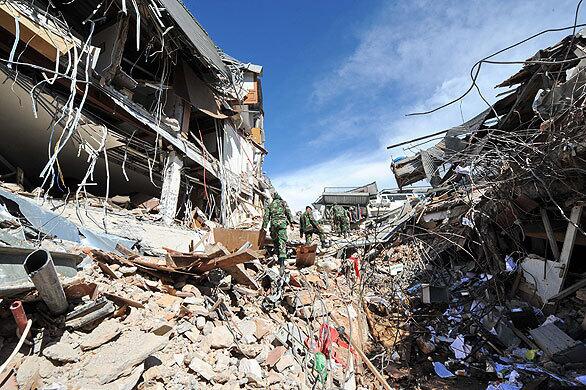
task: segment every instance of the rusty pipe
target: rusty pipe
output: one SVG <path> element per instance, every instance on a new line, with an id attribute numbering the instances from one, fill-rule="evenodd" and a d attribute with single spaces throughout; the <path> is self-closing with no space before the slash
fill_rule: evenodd
<path id="1" fill-rule="evenodd" d="M 11 304 L 10 309 L 15 320 L 16 326 L 17 324 L 18 332 L 19 336 L 23 335 L 25 329 L 27 325 L 27 317 L 23 306 L 21 301 L 17 300 Z"/>
<path id="2" fill-rule="evenodd" d="M 51 256 L 49 252 L 43 249 L 38 249 L 29 254 L 25 260 L 23 265 L 30 278 L 38 291 L 39 295 L 53 314 L 61 314 L 68 310 L 68 303 L 62 286 L 58 276 Z"/>

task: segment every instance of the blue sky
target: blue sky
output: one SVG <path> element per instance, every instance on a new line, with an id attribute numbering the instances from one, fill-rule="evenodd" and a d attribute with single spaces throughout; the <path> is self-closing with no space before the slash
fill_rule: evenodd
<path id="1" fill-rule="evenodd" d="M 407 112 L 434 107 L 455 97 L 468 88 L 470 67 L 479 59 L 499 49 L 546 28 L 569 26 L 573 23 L 576 0 L 550 0 L 390 1 L 369 0 L 365 1 L 336 0 L 306 1 L 251 0 L 246 2 L 222 0 L 188 1 L 187 5 L 214 40 L 224 51 L 242 61 L 260 64 L 264 66 L 263 85 L 268 156 L 265 163 L 265 170 L 279 191 L 295 210 L 315 200 L 325 186 L 345 186 L 360 185 L 376 180 L 381 188 L 395 186 L 389 166 L 391 157 L 412 153 L 414 149 L 386 151 L 384 146 L 457 125 L 478 113 L 485 105 L 476 93 L 462 102 L 432 115 L 421 117 L 404 117 Z M 519 65 L 485 65 L 479 81 L 483 92 L 491 101 L 499 91 L 492 87 L 517 70 Z M 532 55 L 540 48 L 554 44 L 566 34 L 556 33 L 542 36 L 497 57 L 502 60 L 522 60 Z"/>

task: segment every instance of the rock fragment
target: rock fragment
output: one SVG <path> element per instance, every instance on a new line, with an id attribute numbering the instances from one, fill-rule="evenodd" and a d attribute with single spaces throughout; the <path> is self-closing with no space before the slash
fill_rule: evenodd
<path id="1" fill-rule="evenodd" d="M 205 379 L 205 380 L 210 381 L 214 378 L 215 374 L 212 366 L 197 356 L 193 356 L 189 365 L 189 368 L 193 371 L 198 375 Z"/>
<path id="2" fill-rule="evenodd" d="M 222 348 L 227 348 L 231 346 L 234 342 L 234 337 L 230 330 L 224 325 L 220 325 L 222 326 L 214 327 L 209 336 L 210 346 L 215 349 Z"/>
<path id="3" fill-rule="evenodd" d="M 54 361 L 65 363 L 70 363 L 79 361 L 80 358 L 79 351 L 75 349 L 72 345 L 66 342 L 61 342 L 61 341 L 54 344 L 48 346 L 44 348 L 42 352 L 44 356 Z"/>
<path id="4" fill-rule="evenodd" d="M 108 320 L 104 321 L 90 333 L 83 338 L 80 343 L 80 348 L 84 351 L 94 349 L 108 342 L 113 339 L 121 333 L 122 328 L 119 322 L 115 320 Z"/>

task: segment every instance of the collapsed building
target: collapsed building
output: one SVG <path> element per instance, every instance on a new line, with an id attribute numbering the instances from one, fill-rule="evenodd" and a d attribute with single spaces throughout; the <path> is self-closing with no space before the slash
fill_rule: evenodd
<path id="1" fill-rule="evenodd" d="M 540 51 L 518 72 L 496 87 L 510 87 L 503 97 L 479 115 L 460 126 L 447 130 L 445 136 L 437 145 L 394 163 L 392 168 L 399 185 L 405 186 L 426 178 L 432 185 L 431 194 L 420 207 L 424 207 L 419 222 L 422 228 L 433 230 L 441 241 L 443 231 L 459 239 L 435 248 L 433 257 L 441 257 L 447 247 L 453 253 L 453 244 L 461 247 L 463 252 L 488 266 L 496 273 L 504 267 L 503 256 L 512 255 L 526 273 L 526 282 L 532 285 L 534 297 L 541 306 L 586 270 L 579 260 L 584 235 L 582 217 L 584 186 L 582 175 L 584 73 L 583 50 L 586 39 L 580 34 L 566 38 L 557 45 Z M 543 257 L 541 262 L 522 261 L 519 255 L 533 253 Z"/>
<path id="2" fill-rule="evenodd" d="M 438 145 L 393 162 L 392 169 L 401 190 L 386 193 L 388 202 L 397 199 L 402 204 L 363 219 L 348 239 L 333 236 L 331 247 L 304 246 L 295 229 L 288 243 L 287 271 L 281 274 L 262 230 L 224 229 L 228 227 L 258 227 L 260 207 L 272 187 L 261 171 L 265 153 L 260 66 L 242 63 L 220 51 L 180 2 L 170 0 L 104 2 L 75 1 L 70 3 L 10 2 L 0 3 L 3 74 L 0 111 L 5 117 L 5 141 L 0 148 L 0 388 L 222 389 L 261 388 L 281 389 L 454 388 L 510 389 L 575 387 L 586 384 L 586 271 L 580 259 L 586 243 L 582 210 L 584 203 L 584 119 L 586 35 L 573 34 L 524 62 L 521 70 L 499 85 L 508 88 L 496 103 L 468 122 L 447 131 Z M 378 194 L 373 185 L 324 191 L 320 203 L 332 202 L 363 207 Z M 432 188 L 407 188 L 424 179 Z"/>
<path id="3" fill-rule="evenodd" d="M 581 260 L 584 250 L 584 118 L 586 37 L 580 32 L 528 58 L 519 71 L 497 86 L 508 89 L 484 111 L 461 125 L 430 136 L 445 135 L 438 143 L 411 156 L 394 159 L 391 167 L 400 188 L 425 180 L 432 186 L 423 197 L 400 214 L 378 224 L 377 229 L 393 233 L 370 236 L 362 257 L 369 260 L 369 277 L 363 281 L 369 291 L 367 315 L 371 330 L 384 346 L 382 366 L 400 383 L 422 384 L 421 374 L 427 372 L 439 382 L 456 387 L 484 385 L 491 389 L 550 388 L 581 386 L 586 383 L 586 356 L 585 265 Z"/>
<path id="4" fill-rule="evenodd" d="M 265 154 L 261 81 L 263 67 L 238 61 L 222 52 L 184 6 L 177 0 L 144 2 L 120 0 L 106 3 L 95 1 L 52 2 L 7 1 L 0 6 L 2 89 L 0 93 L 0 114 L 4 118 L 3 135 L 6 140 L 0 148 L 2 176 L 10 175 L 24 188 L 31 190 L 38 187 L 49 193 L 76 199 L 88 193 L 106 198 L 130 196 L 140 202 L 153 197 L 160 200 L 160 214 L 167 225 L 176 219 L 191 218 L 196 207 L 209 218 L 230 226 L 259 215 L 268 186 L 261 171 Z"/>

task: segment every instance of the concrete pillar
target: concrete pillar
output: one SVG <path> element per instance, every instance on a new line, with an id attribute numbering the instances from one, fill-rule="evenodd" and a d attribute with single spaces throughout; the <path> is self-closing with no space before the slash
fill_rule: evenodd
<path id="1" fill-rule="evenodd" d="M 177 209 L 181 180 L 181 170 L 183 166 L 183 162 L 181 158 L 175 151 L 171 151 L 168 155 L 165 164 L 163 183 L 161 192 L 160 207 L 160 211 L 162 215 L 163 222 L 167 225 L 171 225 L 174 219 Z"/>

